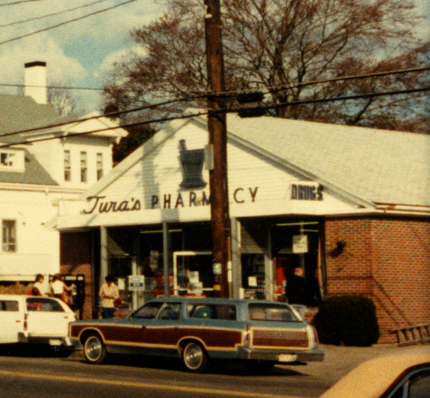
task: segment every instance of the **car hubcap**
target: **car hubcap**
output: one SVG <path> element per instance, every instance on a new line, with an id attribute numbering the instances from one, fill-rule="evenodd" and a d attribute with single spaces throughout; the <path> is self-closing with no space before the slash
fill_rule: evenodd
<path id="1" fill-rule="evenodd" d="M 185 361 L 187 365 L 191 368 L 196 368 L 201 364 L 203 356 L 202 350 L 196 345 L 191 345 L 187 347 L 185 354 Z"/>
<path id="2" fill-rule="evenodd" d="M 87 357 L 91 360 L 96 360 L 100 357 L 102 350 L 102 344 L 97 338 L 93 337 L 92 337 L 87 340 L 85 347 L 86 347 L 86 353 Z"/>

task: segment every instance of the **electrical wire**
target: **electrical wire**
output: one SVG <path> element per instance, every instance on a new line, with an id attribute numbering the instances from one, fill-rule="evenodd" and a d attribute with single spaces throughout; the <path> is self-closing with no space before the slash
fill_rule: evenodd
<path id="1" fill-rule="evenodd" d="M 423 67 L 397 70 L 356 75 L 332 78 L 330 79 L 319 80 L 307 82 L 303 82 L 289 85 L 279 85 L 269 86 L 268 91 L 264 94 L 268 94 L 279 91 L 296 88 L 308 85 L 324 84 L 344 80 L 363 79 L 373 77 L 379 77 L 406 73 L 421 72 L 430 70 L 430 66 L 425 66 Z M 196 92 L 192 92 L 192 94 L 203 96 L 215 96 L 219 97 L 226 96 L 226 97 L 239 94 L 243 94 L 256 91 L 250 89 L 248 90 L 235 90 L 220 92 L 215 94 L 208 91 Z M 86 90 L 103 91 L 105 88 L 95 88 L 73 87 L 63 87 L 47 86 L 47 88 L 79 90 Z M 0 86 L 21 87 L 27 87 L 23 84 L 16 84 L 0 83 Z M 128 91 L 134 90 L 131 88 L 126 90 Z M 41 87 L 39 86 L 27 86 L 30 87 Z M 180 102 L 183 99 L 179 99 Z"/>
<path id="2" fill-rule="evenodd" d="M 234 93 L 231 91 L 229 92 L 225 92 L 213 94 L 208 92 L 188 97 L 178 98 L 155 104 L 147 105 L 140 107 L 127 110 L 109 113 L 101 115 L 54 124 L 9 133 L 0 135 L 0 137 L 4 137 L 53 128 L 91 120 L 94 120 L 105 117 L 114 117 L 129 113 L 145 110 L 178 102 L 190 101 L 207 97 L 209 96 L 220 97 L 229 93 Z M 347 76 L 340 78 L 335 78 L 330 80 L 318 81 L 303 84 L 311 84 L 326 83 L 331 81 L 335 81 L 343 79 L 353 79 L 378 76 L 404 73 L 413 72 L 418 72 L 430 70 L 430 66 L 425 67 L 399 70 L 394 71 L 380 72 L 373 74 L 367 74 L 351 76 Z M 339 97 L 331 99 L 311 100 L 270 105 L 267 109 L 272 109 L 278 107 L 282 107 L 292 105 L 296 105 L 307 104 L 318 101 L 325 102 L 332 101 L 364 98 L 371 94 L 367 94 L 363 97 L 359 96 L 343 97 Z M 390 93 L 396 93 L 400 94 L 410 92 L 407 90 L 404 91 L 393 92 L 374 94 L 376 96 L 390 95 Z M 235 91 L 234 94 L 245 93 L 248 91 Z M 237 112 L 240 109 L 245 109 L 243 108 L 238 108 L 233 112 Z M 294 88 L 300 86 L 301 84 L 297 84 Z"/>
<path id="3" fill-rule="evenodd" d="M 0 25 L 0 28 L 8 27 L 11 26 L 28 22 L 39 20 L 53 16 L 54 16 L 69 12 L 79 9 L 87 7 L 103 2 L 107 1 L 109 0 L 97 0 L 97 1 L 80 6 L 72 8 L 49 14 L 24 20 L 8 23 L 9 24 Z"/>
<path id="4" fill-rule="evenodd" d="M 67 134 L 67 136 L 55 137 L 49 137 L 18 142 L 14 143 L 4 144 L 0 145 L 0 149 L 20 145 L 24 145 L 33 143 L 38 142 L 47 141 L 55 139 L 64 138 L 87 135 L 106 131 L 115 130 L 121 128 L 129 127 L 134 127 L 148 124 L 157 123 L 190 118 L 210 114 L 206 111 L 193 114 L 189 114 L 185 115 L 168 117 L 146 121 L 129 124 L 122 126 L 109 127 L 85 132 L 77 133 Z"/>
<path id="5" fill-rule="evenodd" d="M 97 11 L 91 13 L 83 16 L 66 21 L 63 22 L 40 30 L 31 32 L 27 34 L 0 42 L 0 45 L 6 44 L 23 38 L 29 37 L 33 35 L 53 29 L 62 26 L 66 25 L 70 23 L 78 21 L 89 17 L 98 14 L 111 10 L 116 8 L 133 2 L 138 0 L 129 0 L 125 2 L 118 4 L 114 6 Z M 39 0 L 31 0 L 34 1 L 41 1 Z"/>
<path id="6" fill-rule="evenodd" d="M 0 138 L 16 135 L 37 131 L 59 127 L 83 122 L 92 120 L 96 120 L 101 118 L 105 118 L 116 117 L 124 114 L 150 109 L 161 106 L 167 105 L 181 101 L 191 101 L 198 98 L 205 98 L 206 94 L 201 96 L 190 97 L 179 99 L 175 99 L 166 101 L 159 103 L 144 106 L 123 111 L 113 112 L 108 113 L 101 115 L 78 119 L 68 121 L 34 128 L 8 133 L 0 135 Z"/>
<path id="7" fill-rule="evenodd" d="M 45 88 L 49 89 L 53 89 L 78 90 L 87 90 L 100 91 L 104 91 L 104 89 L 103 88 L 99 88 L 79 87 L 75 87 L 61 86 L 63 87 L 57 86 L 43 86 Z M 16 84 L 0 83 L 0 86 L 9 87 L 19 87 L 23 88 L 28 87 L 35 87 L 39 88 L 42 87 L 42 86 L 38 85 L 34 85 Z"/>
<path id="8" fill-rule="evenodd" d="M 6 3 L 0 4 L 0 7 L 5 6 L 18 5 L 16 4 L 28 3 L 40 1 L 42 0 L 20 0 L 22 1 L 17 1 L 9 3 Z"/>
<path id="9" fill-rule="evenodd" d="M 267 110 L 285 107 L 289 106 L 304 105 L 321 103 L 326 102 L 344 101 L 351 100 L 356 100 L 368 98 L 374 98 L 384 96 L 398 95 L 430 91 L 430 87 L 422 87 L 424 88 L 411 89 L 377 93 L 357 95 L 337 97 L 332 98 L 307 100 L 274 104 L 270 105 L 250 107 L 230 108 L 215 110 L 208 111 L 215 114 L 222 113 L 234 113 L 245 110 Z"/>
<path id="10" fill-rule="evenodd" d="M 85 132 L 68 134 L 67 136 L 55 137 L 48 137 L 37 139 L 32 139 L 24 141 L 0 145 L 0 148 L 12 147 L 12 146 L 29 144 L 39 142 L 68 137 L 87 135 L 105 131 L 116 130 L 114 129 L 140 126 L 155 123 L 191 118 L 204 115 L 214 115 L 222 113 L 236 113 L 246 108 L 225 108 L 227 109 L 208 110 L 208 111 L 185 115 L 168 117 L 129 124 L 121 126 L 109 127 Z M 424 87 L 419 89 L 401 90 L 388 92 L 368 94 L 352 96 L 348 96 L 332 98 L 314 100 L 291 102 L 287 103 L 275 104 L 256 108 L 266 110 L 282 107 L 315 103 L 330 102 L 344 100 L 354 100 L 366 98 L 406 94 L 419 92 L 430 91 L 430 87 Z"/>

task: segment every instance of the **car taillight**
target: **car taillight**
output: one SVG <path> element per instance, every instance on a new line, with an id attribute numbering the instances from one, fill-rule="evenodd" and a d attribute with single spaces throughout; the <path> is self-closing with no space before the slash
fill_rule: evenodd
<path id="1" fill-rule="evenodd" d="M 311 325 L 312 332 L 314 336 L 314 342 L 317 346 L 319 342 L 318 340 L 318 337 L 316 329 L 312 326 Z"/>
<path id="2" fill-rule="evenodd" d="M 244 342 L 244 346 L 250 346 L 250 328 L 249 324 L 246 324 L 245 331 Z"/>

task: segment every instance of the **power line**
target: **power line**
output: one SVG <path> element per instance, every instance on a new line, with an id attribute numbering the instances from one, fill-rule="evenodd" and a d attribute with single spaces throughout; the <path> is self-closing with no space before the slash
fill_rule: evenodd
<path id="1" fill-rule="evenodd" d="M 79 123 L 92 120 L 95 120 L 106 117 L 116 117 L 124 114 L 150 109 L 161 106 L 168 105 L 172 103 L 183 101 L 190 101 L 199 98 L 205 98 L 206 94 L 201 96 L 198 96 L 179 99 L 175 99 L 166 101 L 159 103 L 144 106 L 123 111 L 113 112 L 101 115 L 93 116 L 91 117 L 72 120 L 65 122 L 58 123 L 29 129 L 17 131 L 0 135 L 0 138 L 32 132 L 48 129 Z"/>
<path id="2" fill-rule="evenodd" d="M 17 40 L 31 36 L 36 34 L 56 28 L 67 24 L 81 20 L 94 15 L 108 11 L 113 9 L 133 2 L 137 0 L 128 0 L 128 1 L 116 5 L 102 10 L 96 11 L 86 15 L 73 19 L 42 29 L 17 37 L 1 42 L 0 41 L 0 45 L 6 44 Z M 30 0 L 33 1 L 41 1 L 39 0 Z"/>
<path id="3" fill-rule="evenodd" d="M 57 86 L 46 86 L 34 85 L 16 84 L 0 83 L 0 86 L 9 87 L 23 87 L 21 88 L 28 87 L 36 87 L 40 88 L 41 87 L 49 89 L 55 89 L 74 90 L 87 90 L 100 91 L 104 91 L 104 89 L 103 88 L 99 88 L 79 87 Z"/>
<path id="4" fill-rule="evenodd" d="M 114 112 L 87 118 L 77 119 L 70 121 L 33 128 L 0 135 L 0 137 L 3 137 L 15 135 L 63 126 L 106 117 L 114 117 L 129 113 L 150 109 L 157 107 L 171 104 L 177 102 L 192 101 L 192 100 L 205 98 L 209 95 L 217 96 L 214 93 L 205 93 L 188 97 L 178 98 L 158 103 L 144 106 L 122 111 Z M 302 84 L 313 84 L 324 83 L 332 81 L 336 81 L 342 79 L 353 79 L 385 75 L 396 74 L 411 72 L 418 72 L 428 70 L 430 70 L 430 66 L 425 66 L 427 67 L 400 70 L 361 75 L 350 76 L 346 76 L 342 78 L 335 78 L 331 80 L 317 81 Z M 331 99 L 309 100 L 269 105 L 266 107 L 257 107 L 260 109 L 273 109 L 277 107 L 282 107 L 292 105 L 299 105 L 320 102 L 324 102 L 354 99 L 360 99 L 368 97 L 372 94 L 366 94 L 362 96 L 338 97 Z M 379 96 L 417 92 L 414 90 L 405 90 L 403 91 L 380 93 L 373 94 L 373 96 Z M 224 93 L 216 94 L 221 96 L 229 93 L 230 95 L 247 92 L 245 91 L 230 91 Z M 245 108 L 237 108 L 236 110 L 230 112 L 238 112 L 239 109 L 247 109 Z M 427 91 L 427 89 L 418 89 L 416 90 Z M 89 90 L 99 90 L 97 89 L 85 88 Z M 297 83 L 296 87 L 302 85 Z"/>
<path id="5" fill-rule="evenodd" d="M 107 1 L 109 0 L 99 0 L 92 3 L 90 3 L 80 6 L 57 12 L 49 14 L 24 20 L 8 23 L 9 24 L 0 25 L 0 28 L 7 27 L 23 23 L 39 20 L 53 16 L 54 16 L 69 12 L 79 9 L 87 7 L 103 2 Z"/>
<path id="6" fill-rule="evenodd" d="M 356 100 L 365 98 L 397 95 L 420 92 L 430 91 L 430 87 L 422 87 L 424 88 L 377 93 L 352 96 L 348 96 L 332 98 L 312 100 L 283 103 L 264 106 L 263 107 L 249 108 L 250 109 L 258 109 L 267 110 L 281 107 L 292 106 L 315 103 L 330 102 L 344 100 Z M 120 128 L 134 127 L 143 125 L 190 118 L 205 115 L 212 113 L 237 113 L 245 108 L 226 108 L 219 110 L 210 110 L 193 114 L 182 115 L 144 121 L 120 126 L 110 127 L 79 133 L 68 134 L 67 137 L 81 136 L 106 131 L 114 130 Z M 64 136 L 56 137 L 37 138 L 24 141 L 0 145 L 0 148 L 4 148 L 19 145 L 29 144 L 37 142 L 47 141 L 60 138 L 64 138 Z M 105 114 L 93 118 L 98 118 L 106 116 Z M 80 121 L 93 119 L 92 117 L 87 119 L 81 119 Z M 70 124 L 73 122 L 65 123 L 66 124 Z"/>
<path id="7" fill-rule="evenodd" d="M 288 85 L 281 85 L 269 86 L 268 91 L 264 94 L 268 94 L 273 92 L 302 87 L 308 85 L 324 84 L 344 80 L 348 80 L 387 76 L 391 75 L 407 73 L 420 72 L 430 70 L 430 66 L 425 66 L 425 67 L 405 69 L 382 72 L 378 72 L 358 75 L 347 76 L 321 80 L 317 80 L 308 82 L 304 82 Z M 219 94 L 214 94 L 208 91 L 200 92 L 194 92 L 195 95 L 202 96 L 206 96 L 210 95 L 217 96 L 229 96 L 251 92 L 256 90 L 233 90 L 231 91 L 226 91 Z M 64 87 L 56 86 L 43 86 L 43 87 L 55 89 L 80 90 L 104 91 L 104 88 L 73 87 L 63 86 Z M 27 87 L 23 84 L 0 83 L 0 86 L 9 87 Z M 28 87 L 42 87 L 34 85 L 27 86 Z M 126 89 L 126 91 L 133 91 L 132 87 L 131 89 Z M 182 101 L 184 99 L 179 97 L 178 101 Z M 100 0 L 103 1 L 107 0 Z"/>
<path id="8" fill-rule="evenodd" d="M 357 100 L 367 98 L 374 98 L 384 96 L 398 95 L 430 91 L 430 87 L 424 87 L 422 88 L 412 89 L 368 94 L 346 96 L 322 99 L 305 100 L 301 101 L 290 102 L 261 106 L 249 107 L 245 107 L 225 109 L 218 111 L 211 111 L 209 112 L 222 113 L 220 112 L 229 113 L 233 113 L 246 110 L 267 110 L 290 106 L 303 105 L 314 104 L 328 102 L 342 101 L 353 100 Z"/>
<path id="9" fill-rule="evenodd" d="M 286 90 L 287 89 L 296 88 L 305 86 L 310 85 L 320 84 L 341 81 L 374 77 L 380 77 L 390 75 L 400 74 L 414 72 L 421 72 L 425 71 L 430 70 L 430 66 L 424 66 L 424 67 L 405 69 L 397 70 L 393 71 L 377 72 L 365 74 L 339 77 L 329 79 L 314 81 L 304 82 L 293 85 L 287 85 L 282 87 L 276 86 L 272 86 L 273 90 L 269 87 L 270 92 Z"/>
<path id="10" fill-rule="evenodd" d="M 6 3 L 0 4 L 0 7 L 4 6 L 8 6 L 20 4 L 25 3 L 29 3 L 39 1 L 41 0 L 20 0 L 22 1 L 17 1 L 9 3 Z"/>
<path id="11" fill-rule="evenodd" d="M 206 111 L 200 113 L 169 117 L 134 123 L 123 126 L 109 127 L 85 132 L 77 133 L 67 134 L 67 137 L 81 136 L 106 131 L 115 130 L 121 128 L 130 127 L 134 127 L 148 124 L 157 123 L 176 120 L 182 119 L 186 119 L 204 115 L 206 115 L 210 112 Z M 29 140 L 13 143 L 0 145 L 0 148 L 12 147 L 12 146 L 29 144 L 37 142 L 47 141 L 60 138 L 64 138 L 64 136 L 58 137 L 51 137 Z"/>

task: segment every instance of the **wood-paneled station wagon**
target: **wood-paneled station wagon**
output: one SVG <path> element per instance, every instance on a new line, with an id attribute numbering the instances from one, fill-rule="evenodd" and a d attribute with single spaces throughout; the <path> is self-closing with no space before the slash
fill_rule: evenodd
<path id="1" fill-rule="evenodd" d="M 81 321 L 71 322 L 69 329 L 69 336 L 73 344 L 82 348 L 86 360 L 90 363 L 97 364 L 105 361 L 109 353 L 159 355 L 182 358 L 186 370 L 193 372 L 203 372 L 211 359 L 221 359 L 242 360 L 252 370 L 263 372 L 270 371 L 276 363 L 323 361 L 324 353 L 318 349 L 318 338 L 316 332 L 301 316 L 295 309 L 285 303 L 256 300 L 249 300 L 182 298 L 164 298 L 150 301 L 126 318 Z"/>

